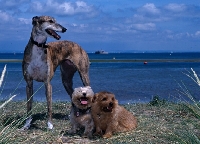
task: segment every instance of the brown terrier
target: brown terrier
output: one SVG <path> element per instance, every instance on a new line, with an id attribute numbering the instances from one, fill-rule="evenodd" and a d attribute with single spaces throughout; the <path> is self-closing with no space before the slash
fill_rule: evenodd
<path id="1" fill-rule="evenodd" d="M 124 107 L 118 105 L 118 101 L 115 99 L 115 95 L 113 93 L 107 92 L 98 92 L 100 93 L 96 93 L 93 98 L 93 102 L 91 110 L 92 115 L 96 129 L 95 135 L 103 135 L 103 138 L 109 138 L 111 137 L 113 133 L 120 132 L 124 132 L 129 131 L 136 128 L 137 126 L 137 121 L 133 114 L 125 109 Z"/>
<path id="2" fill-rule="evenodd" d="M 85 129 L 83 135 L 83 137 L 87 137 L 91 139 L 94 128 L 94 123 L 91 114 L 91 107 L 92 101 L 94 94 L 94 93 L 90 86 L 84 86 L 86 87 L 81 87 L 75 88 L 73 93 L 72 96 L 72 103 L 70 115 L 70 122 L 72 127 L 69 133 L 72 134 L 76 133 L 77 130 L 81 128 L 83 128 Z"/>

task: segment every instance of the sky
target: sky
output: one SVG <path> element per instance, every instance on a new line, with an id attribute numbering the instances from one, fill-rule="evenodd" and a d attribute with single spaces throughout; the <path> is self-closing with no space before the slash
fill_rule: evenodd
<path id="1" fill-rule="evenodd" d="M 104 50 L 110 52 L 200 52 L 200 0 L 118 0 L 50 0 L 0 0 L 0 52 L 23 52 L 26 45 L 30 37 L 32 26 L 32 17 L 37 16 L 46 15 L 54 17 L 58 23 L 67 28 L 67 32 L 61 34 L 60 32 L 61 40 L 69 40 L 77 43 L 88 52 L 94 52 L 97 50 Z M 48 42 L 57 40 L 52 38 L 48 38 Z"/>

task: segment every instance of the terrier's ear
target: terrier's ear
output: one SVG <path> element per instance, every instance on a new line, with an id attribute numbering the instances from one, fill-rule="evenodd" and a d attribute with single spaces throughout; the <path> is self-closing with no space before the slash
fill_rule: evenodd
<path id="1" fill-rule="evenodd" d="M 86 88 L 91 89 L 91 87 L 90 86 L 86 86 Z"/>
<path id="2" fill-rule="evenodd" d="M 93 96 L 92 101 L 93 104 L 96 100 L 98 96 L 98 93 L 97 93 Z"/>
<path id="3" fill-rule="evenodd" d="M 36 25 L 38 23 L 39 19 L 39 18 L 40 17 L 36 16 L 32 18 L 32 25 Z"/>

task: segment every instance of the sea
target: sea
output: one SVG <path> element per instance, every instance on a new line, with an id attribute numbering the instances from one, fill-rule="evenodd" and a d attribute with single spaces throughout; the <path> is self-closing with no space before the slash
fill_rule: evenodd
<path id="1" fill-rule="evenodd" d="M 199 77 L 200 79 L 200 53 L 191 53 L 118 53 L 100 54 L 88 53 L 91 62 L 90 66 L 89 75 L 92 89 L 96 93 L 102 91 L 108 91 L 114 93 L 116 98 L 120 104 L 135 103 L 149 103 L 156 95 L 162 100 L 166 100 L 176 102 L 185 102 L 200 101 L 200 85 L 195 81 Z M 26 83 L 23 78 L 21 61 L 23 57 L 23 53 L 0 53 L 0 75 L 6 65 L 6 73 L 2 84 L 0 88 L 0 100 L 6 100 L 15 95 L 17 96 L 12 100 L 18 101 L 22 101 L 26 100 Z M 70 98 L 63 87 L 61 79 L 60 68 L 58 67 L 51 82 L 53 89 L 52 97 L 54 102 L 61 101 L 70 101 Z M 46 101 L 44 83 L 34 81 L 34 101 Z M 73 78 L 74 88 L 79 87 L 83 85 L 77 72 Z"/>

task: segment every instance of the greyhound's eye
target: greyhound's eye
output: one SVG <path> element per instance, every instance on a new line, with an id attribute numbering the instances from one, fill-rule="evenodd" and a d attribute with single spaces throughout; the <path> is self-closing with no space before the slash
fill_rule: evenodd
<path id="1" fill-rule="evenodd" d="M 45 21 L 37 21 L 41 24 Z"/>
<path id="2" fill-rule="evenodd" d="M 53 23 L 53 20 L 49 20 L 50 23 Z"/>

